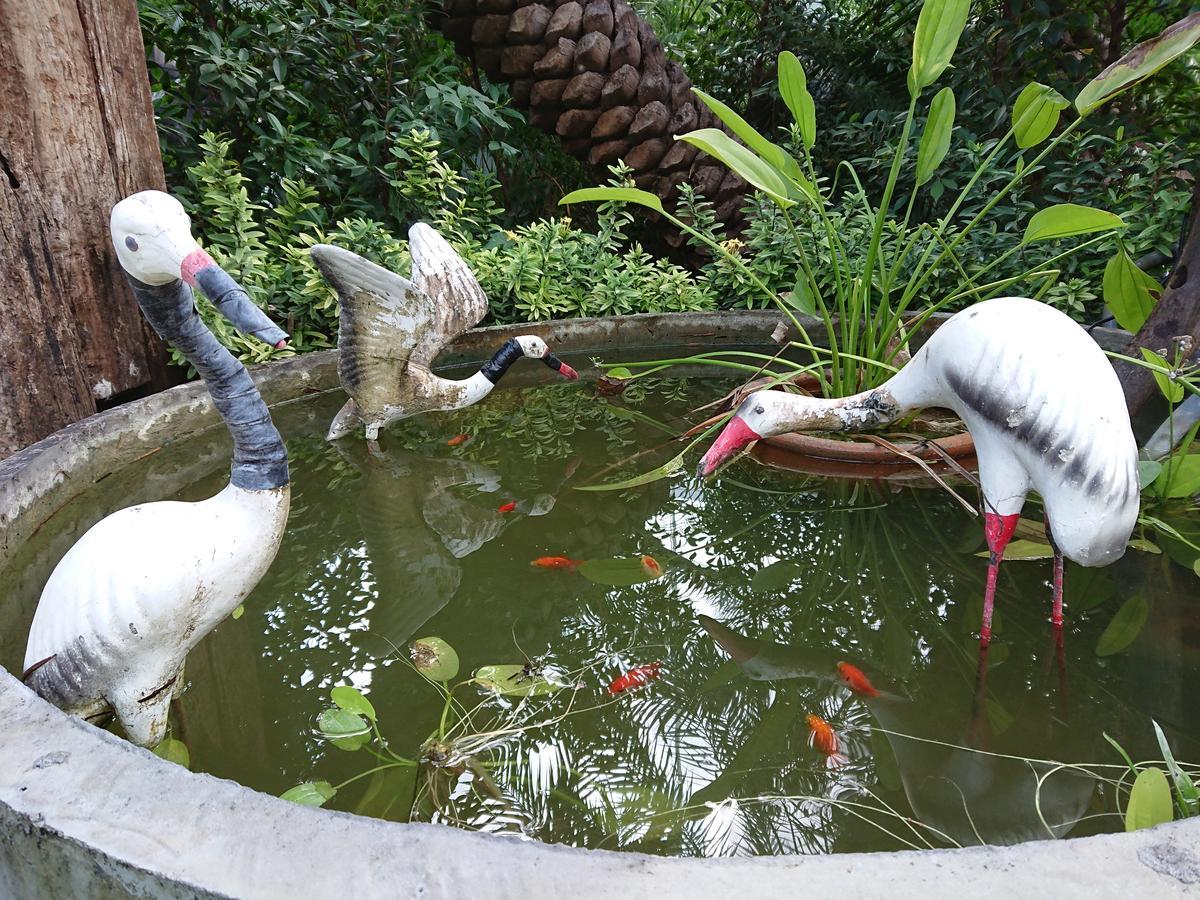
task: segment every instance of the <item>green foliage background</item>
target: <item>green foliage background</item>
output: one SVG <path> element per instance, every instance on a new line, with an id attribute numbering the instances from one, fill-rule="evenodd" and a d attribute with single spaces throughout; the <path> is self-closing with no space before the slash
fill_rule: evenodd
<path id="1" fill-rule="evenodd" d="M 271 0 L 251 4 L 222 0 L 144 0 L 140 8 L 168 182 L 190 208 L 200 238 L 294 336 L 285 352 L 255 347 L 208 314 L 220 338 L 251 361 L 335 344 L 337 303 L 309 261 L 307 248 L 320 240 L 339 244 L 402 272 L 408 263 L 403 234 L 414 220 L 430 221 L 465 255 L 488 293 L 493 321 L 761 305 L 743 272 L 719 258 L 689 269 L 647 253 L 627 212 L 604 206 L 586 226 L 556 215 L 555 201 L 567 191 L 595 181 L 510 105 L 506 87 L 489 84 L 423 23 L 421 4 L 365 0 Z M 805 64 L 818 109 L 817 160 L 850 159 L 871 196 L 878 196 L 907 101 L 903 82 L 919 5 L 862 0 L 764 0 L 647 0 L 638 7 L 696 83 L 746 114 L 753 125 L 782 144 L 794 144 L 774 81 L 777 50 L 793 49 Z M 963 262 L 986 260 L 1015 245 L 1033 210 L 1069 198 L 1121 213 L 1130 224 L 1121 238 L 1133 256 L 1159 252 L 1152 273 L 1161 276 L 1187 209 L 1200 139 L 1193 112 L 1200 97 L 1196 64 L 1176 66 L 1124 100 L 1103 131 L 1073 140 L 992 214 L 993 227 L 976 231 L 962 247 Z M 1017 91 L 1034 78 L 1072 95 L 1108 58 L 1190 12 L 1186 3 L 977 3 L 948 80 L 959 100 L 954 147 L 914 209 L 914 220 L 935 220 L 991 147 Z M 735 239 L 721 233 L 704 198 L 685 193 L 678 212 L 741 256 L 760 279 L 781 293 L 793 288 L 796 264 L 781 239 L 783 224 L 773 207 L 751 198 L 748 228 Z M 1102 245 L 1073 259 L 1045 298 L 1083 321 L 1099 316 L 1102 268 L 1112 247 Z M 856 191 L 845 185 L 840 209 L 847 241 L 866 238 Z M 989 176 L 998 180 L 1018 162 L 1015 152 Z M 986 182 L 974 192 L 980 206 L 990 194 Z M 1119 5 L 1126 13 L 1115 33 L 1113 12 Z"/>

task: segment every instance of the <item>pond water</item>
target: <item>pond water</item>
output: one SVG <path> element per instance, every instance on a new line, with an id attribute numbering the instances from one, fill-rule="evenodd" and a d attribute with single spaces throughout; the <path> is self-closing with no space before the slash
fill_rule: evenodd
<path id="1" fill-rule="evenodd" d="M 499 391 L 474 410 L 405 422 L 384 436 L 377 454 L 354 438 L 330 446 L 321 437 L 341 398 L 319 397 L 276 410 L 291 453 L 294 479 L 291 520 L 279 556 L 238 617 L 225 622 L 188 657 L 188 683 L 171 726 L 189 750 L 191 767 L 276 795 L 303 781 L 341 785 L 327 807 L 399 820 L 429 820 L 573 845 L 688 856 L 834 852 L 1019 840 L 1120 829 L 1110 780 L 1122 774 L 1106 731 L 1137 759 L 1158 757 L 1150 719 L 1160 722 L 1180 759 L 1200 759 L 1200 726 L 1193 701 L 1200 687 L 1200 619 L 1195 576 L 1159 555 L 1132 551 L 1117 565 L 1098 572 L 1067 567 L 1067 629 L 1060 649 L 1049 626 L 1049 561 L 1009 561 L 1001 569 L 995 640 L 981 681 L 976 644 L 985 572 L 981 526 L 940 489 L 808 480 L 742 459 L 706 485 L 689 473 L 611 493 L 575 489 L 648 471 L 680 450 L 669 438 L 708 413 L 693 411 L 729 387 L 721 382 L 663 380 L 605 399 L 591 386 Z M 208 497 L 227 479 L 228 441 L 217 431 L 139 461 L 66 506 L 0 573 L 9 604 L 0 662 L 16 672 L 37 593 L 56 560 L 86 527 L 110 510 L 146 499 Z M 354 685 L 368 697 L 391 752 L 424 764 L 383 768 L 377 742 L 351 752 L 333 745 L 316 727 L 337 685 Z M 504 696 L 470 682 L 454 689 L 452 703 L 413 666 L 410 643 L 434 636 L 451 645 L 460 663 L 454 686 L 483 666 L 510 665 L 496 677 Z M 1119 652 L 1098 655 L 1100 638 L 1131 597 L 1149 612 Z M 828 721 L 846 761 L 836 766 L 810 742 L 809 714 Z M 854 694 L 839 679 L 838 662 L 858 665 L 882 696 Z M 608 687 L 625 672 L 661 662 L 646 684 L 613 694 Z M 541 556 L 587 562 L 553 569 L 530 565 Z M 1024 759 L 1090 764 L 1085 773 Z"/>

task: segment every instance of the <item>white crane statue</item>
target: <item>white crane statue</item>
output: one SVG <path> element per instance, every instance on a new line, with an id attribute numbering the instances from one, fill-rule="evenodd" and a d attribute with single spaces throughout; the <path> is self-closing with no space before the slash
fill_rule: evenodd
<path id="1" fill-rule="evenodd" d="M 700 475 L 707 475 L 755 440 L 795 431 L 850 432 L 883 426 L 912 411 L 930 407 L 951 408 L 965 423 L 976 445 L 985 511 L 985 533 L 990 553 L 980 636 L 982 646 L 990 644 L 997 571 L 1030 489 L 1043 498 L 1048 536 L 1054 550 L 1052 623 L 1061 629 L 1063 556 L 1083 566 L 1105 566 L 1122 556 L 1137 520 L 1139 505 L 1137 450 L 1122 389 L 1108 359 L 1085 331 L 1066 315 L 1042 303 L 1024 298 L 997 298 L 976 304 L 950 318 L 896 375 L 877 388 L 844 398 L 824 399 L 759 390 L 744 401 L 700 462 Z"/>
<path id="2" fill-rule="evenodd" d="M 180 689 L 186 653 L 241 603 L 271 565 L 284 533 L 290 499 L 287 451 L 249 374 L 204 325 L 194 307 L 193 287 L 198 285 L 238 330 L 278 347 L 288 338 L 199 246 L 190 233 L 190 220 L 177 200 L 159 191 L 144 191 L 122 200 L 112 210 L 110 226 L 113 243 L 144 315 L 162 338 L 177 347 L 197 370 L 234 440 L 231 482 L 215 496 L 199 502 L 155 501 L 118 510 L 92 526 L 60 560 L 42 592 L 28 639 L 23 680 L 34 691 L 68 713 L 94 721 L 114 713 L 131 741 L 150 748 L 164 737 L 170 700 Z"/>

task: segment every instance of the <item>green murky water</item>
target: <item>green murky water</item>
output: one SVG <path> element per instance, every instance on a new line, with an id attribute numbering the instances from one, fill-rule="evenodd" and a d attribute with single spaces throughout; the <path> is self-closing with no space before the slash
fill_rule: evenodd
<path id="1" fill-rule="evenodd" d="M 605 400 L 590 386 L 501 391 L 470 412 L 409 421 L 384 437 L 378 457 L 355 439 L 330 447 L 321 436 L 340 399 L 319 398 L 276 411 L 293 459 L 294 501 L 285 544 L 239 619 L 226 621 L 193 652 L 174 734 L 188 745 L 192 767 L 275 794 L 303 781 L 345 782 L 380 764 L 366 749 L 347 753 L 315 730 L 334 685 L 357 685 L 377 710 L 380 731 L 396 754 L 443 763 L 385 769 L 341 786 L 329 807 L 400 820 L 423 819 L 577 845 L 691 856 L 828 852 L 1027 839 L 1057 835 L 1120 829 L 1111 786 L 1086 775 L 973 751 L 1075 763 L 1120 761 L 1101 735 L 1108 731 L 1137 758 L 1157 758 L 1150 718 L 1162 724 L 1181 759 L 1200 759 L 1200 728 L 1193 701 L 1200 684 L 1200 616 L 1195 577 L 1158 556 L 1135 552 L 1100 573 L 1068 569 L 1066 641 L 1058 653 L 1048 622 L 1048 561 L 1010 561 L 1001 569 L 997 634 L 983 683 L 978 680 L 976 640 L 984 578 L 981 526 L 939 490 L 821 482 L 739 461 L 712 485 L 685 474 L 624 492 L 575 491 L 616 461 L 650 450 L 600 476 L 611 481 L 651 469 L 679 449 L 666 443 L 722 385 L 666 381 Z M 54 562 L 86 527 L 110 510 L 146 499 L 207 497 L 227 478 L 227 441 L 218 432 L 145 458 L 66 506 L 0 575 L 10 603 L 0 661 L 15 670 L 38 593 Z M 500 697 L 471 684 L 456 688 L 441 747 L 421 749 L 442 721 L 444 698 L 410 663 L 409 643 L 425 636 L 441 637 L 458 651 L 461 682 L 482 665 L 531 663 L 561 689 L 546 696 Z M 1099 657 L 1095 647 L 1119 608 L 1133 595 L 1145 599 L 1149 616 L 1124 651 Z M 848 761 L 834 768 L 809 742 L 808 714 L 828 720 Z M 837 677 L 838 661 L 857 663 L 885 695 L 869 699 L 849 692 Z M 641 688 L 611 696 L 607 685 L 630 668 L 659 661 L 662 676 Z M 662 578 L 615 586 L 638 567 L 603 562 L 645 555 L 662 564 Z M 530 567 L 544 555 L 591 561 L 582 571 Z"/>

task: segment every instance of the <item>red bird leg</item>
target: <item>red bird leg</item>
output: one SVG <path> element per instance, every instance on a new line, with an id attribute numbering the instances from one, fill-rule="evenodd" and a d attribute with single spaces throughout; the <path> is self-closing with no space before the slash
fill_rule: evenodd
<path id="1" fill-rule="evenodd" d="M 978 653 L 975 686 L 972 703 L 972 712 L 967 734 L 968 745 L 977 749 L 988 749 L 990 742 L 986 712 L 987 676 L 989 646 L 982 641 Z"/>
<path id="2" fill-rule="evenodd" d="M 1052 623 L 1056 630 L 1061 630 L 1063 623 L 1063 614 L 1062 610 L 1063 598 L 1063 577 L 1064 563 L 1063 556 L 1054 539 L 1048 518 L 1046 519 L 1045 526 L 1047 537 L 1054 552 L 1052 582 L 1053 599 L 1052 608 Z"/>
<path id="3" fill-rule="evenodd" d="M 1019 518 L 1019 513 L 1005 516 L 990 512 L 985 514 L 985 534 L 990 552 L 980 637 L 981 645 L 986 648 L 990 643 L 995 591 L 999 567 L 1004 551 L 1014 532 Z"/>

